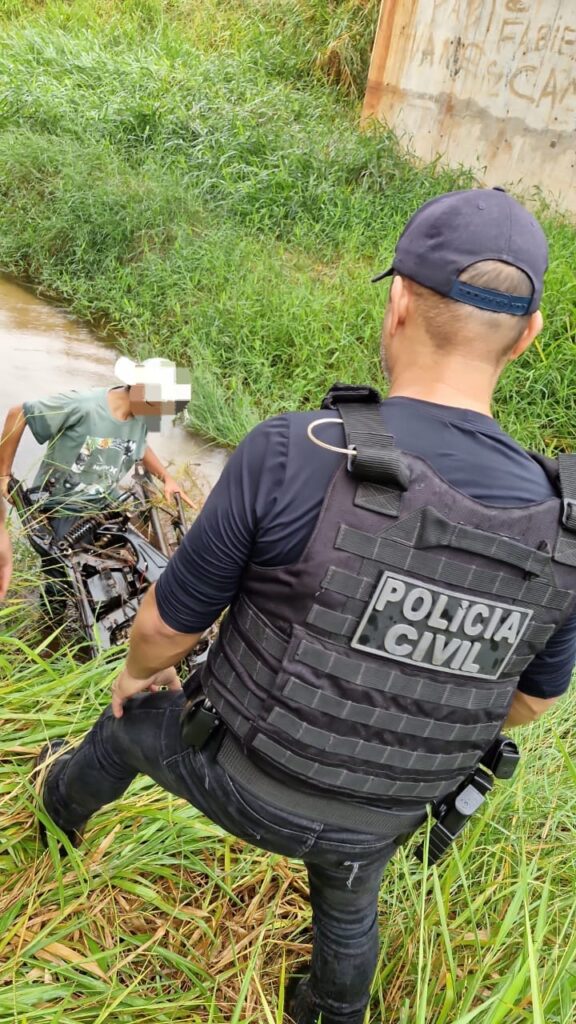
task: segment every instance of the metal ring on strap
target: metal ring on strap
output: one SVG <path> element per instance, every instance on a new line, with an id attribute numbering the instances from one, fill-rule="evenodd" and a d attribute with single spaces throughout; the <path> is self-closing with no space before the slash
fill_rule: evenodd
<path id="1" fill-rule="evenodd" d="M 344 421 L 340 418 L 327 417 L 317 419 L 307 426 L 307 435 L 312 442 L 318 446 L 330 451 L 348 456 L 349 458 L 356 455 L 356 450 L 354 447 L 344 448 L 332 445 L 322 441 L 314 436 L 313 431 L 315 427 L 325 423 L 338 423 L 343 424 Z"/>
<path id="2" fill-rule="evenodd" d="M 409 470 L 401 451 L 397 448 L 393 437 L 386 432 L 380 416 L 380 404 L 372 399 L 370 402 L 354 402 L 336 405 L 341 418 L 326 417 L 315 420 L 307 426 L 307 436 L 315 445 L 330 451 L 347 456 L 348 460 L 347 468 L 349 473 L 357 478 L 381 485 L 393 486 L 400 491 L 406 490 L 409 482 Z M 339 423 L 343 425 L 346 437 L 347 448 L 332 445 L 317 438 L 314 433 L 314 428 L 325 423 Z"/>

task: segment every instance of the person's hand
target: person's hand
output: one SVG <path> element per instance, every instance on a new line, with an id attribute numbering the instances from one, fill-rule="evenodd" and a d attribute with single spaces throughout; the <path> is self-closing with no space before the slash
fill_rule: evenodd
<path id="1" fill-rule="evenodd" d="M 182 689 L 181 683 L 175 668 L 171 667 L 162 670 L 144 679 L 135 678 L 124 668 L 114 682 L 112 686 L 112 710 L 115 717 L 120 718 L 123 714 L 123 706 L 125 702 L 137 694 L 144 692 L 157 692 L 160 687 L 164 686 L 173 691 Z"/>
<path id="2" fill-rule="evenodd" d="M 4 525 L 0 524 L 0 601 L 4 600 L 7 592 L 11 577 L 12 569 L 12 552 L 10 538 L 8 533 Z"/>
<path id="3" fill-rule="evenodd" d="M 192 508 L 195 506 L 186 493 L 182 489 L 179 483 L 174 478 L 167 474 L 164 480 L 164 495 L 167 501 L 170 502 L 174 500 L 176 494 L 179 494 L 182 500 Z"/>

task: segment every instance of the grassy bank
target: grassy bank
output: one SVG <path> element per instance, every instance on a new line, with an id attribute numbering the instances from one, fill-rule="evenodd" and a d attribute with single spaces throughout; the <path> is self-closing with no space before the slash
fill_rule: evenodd
<path id="1" fill-rule="evenodd" d="M 48 854 L 39 850 L 34 823 L 35 799 L 29 773 L 33 756 L 47 737 L 79 738 L 105 704 L 115 665 L 113 659 L 77 666 L 70 649 L 46 663 L 32 628 L 28 593 L 35 580 L 32 566 L 18 580 L 11 606 L 0 611 L 0 627 L 12 638 L 4 642 L 0 658 L 2 713 L 0 896 L 0 1024 L 105 1024 L 274 1024 L 283 1020 L 278 988 L 284 973 L 309 958 L 309 921 L 304 870 L 298 863 L 267 855 L 231 839 L 188 806 L 140 778 L 120 804 L 98 814 L 89 827 L 82 852 L 61 863 L 54 842 Z M 380 905 L 381 959 L 373 994 L 371 1022 L 397 1021 L 403 1024 L 571 1024 L 576 996 L 576 910 L 574 899 L 576 762 L 570 760 L 576 716 L 565 704 L 543 723 L 522 734 L 524 763 L 514 784 L 499 783 L 485 814 L 479 815 L 454 855 L 426 879 L 408 846 L 390 866 Z"/>
<path id="2" fill-rule="evenodd" d="M 370 273 L 388 263 L 399 228 L 425 198 L 471 181 L 466 173 L 414 167 L 401 156 L 394 138 L 382 130 L 358 133 L 358 102 L 345 93 L 360 71 L 345 55 L 357 45 L 363 74 L 376 4 L 312 0 L 171 2 L 23 3 L 4 0 L 0 37 L 0 265 L 59 296 L 80 316 L 108 325 L 130 352 L 169 354 L 192 365 L 195 380 L 194 425 L 218 440 L 234 444 L 257 417 L 316 402 L 334 379 L 379 382 L 377 343 L 385 290 L 369 284 Z M 574 395 L 569 383 L 573 362 L 576 235 L 571 228 L 549 219 L 553 258 L 546 303 L 548 326 L 542 345 L 527 357 L 529 371 L 512 368 L 500 390 L 502 418 L 526 443 L 548 449 L 574 435 Z M 364 41 L 350 36 L 345 27 L 361 23 Z M 523 390 L 531 384 L 530 413 L 527 417 Z M 325 80 L 331 68 L 341 67 L 333 85 Z"/>
<path id="3" fill-rule="evenodd" d="M 403 221 L 425 198 L 471 181 L 468 173 L 413 168 L 385 131 L 357 133 L 358 101 L 376 5 L 372 0 L 170 0 L 0 2 L 0 266 L 59 297 L 79 315 L 106 327 L 130 353 L 166 353 L 192 366 L 195 380 L 194 425 L 222 441 L 234 444 L 257 417 L 316 401 L 333 379 L 379 382 L 377 342 L 384 292 L 369 284 L 370 273 L 386 264 Z M 17 579 L 9 603 L 0 610 L 0 729 L 0 1024 L 280 1024 L 282 977 L 309 957 L 309 921 L 303 867 L 228 839 L 194 810 L 140 778 L 120 806 L 101 812 L 90 825 L 82 852 L 61 863 L 54 844 L 46 854 L 38 848 L 30 770 L 33 756 L 48 737 L 79 738 L 105 705 L 116 663 L 113 657 L 78 666 L 72 645 L 48 662 L 33 621 L 37 566 L 19 550 Z M 513 784 L 501 784 L 452 857 L 427 878 L 407 847 L 394 859 L 380 897 L 381 959 L 372 996 L 371 1024 L 572 1024 L 576 994 L 576 810 L 575 711 L 566 700 L 544 722 L 519 735 L 525 758 Z M 498 395 L 503 422 L 527 443 L 547 450 L 575 444 L 573 375 L 576 236 L 572 227 L 546 214 L 552 247 L 543 342 L 507 375 Z"/>

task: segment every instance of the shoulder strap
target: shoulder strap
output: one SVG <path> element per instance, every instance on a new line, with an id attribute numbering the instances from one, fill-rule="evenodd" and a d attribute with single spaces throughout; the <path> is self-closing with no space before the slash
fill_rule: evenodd
<path id="1" fill-rule="evenodd" d="M 321 408 L 337 410 L 343 420 L 347 446 L 354 449 L 356 454 L 349 458 L 348 470 L 352 475 L 366 482 L 384 485 L 404 491 L 408 486 L 410 473 L 401 450 L 396 447 L 395 439 L 384 430 L 380 410 L 382 397 L 376 389 L 370 386 L 349 385 L 337 381 L 328 391 L 322 402 Z"/>
<path id="2" fill-rule="evenodd" d="M 355 450 L 355 454 L 349 457 L 348 470 L 352 475 L 364 481 L 391 486 L 402 491 L 407 489 L 410 477 L 409 468 L 401 450 L 397 448 L 393 437 L 385 431 L 382 421 L 379 402 L 370 401 L 366 403 L 337 404 L 337 408 L 344 424 L 347 446 Z"/>
<path id="3" fill-rule="evenodd" d="M 562 525 L 568 531 L 576 533 L 576 453 L 562 453 L 557 457 L 562 505 Z"/>
<path id="4" fill-rule="evenodd" d="M 335 382 L 324 397 L 321 404 L 321 409 L 330 409 L 335 410 L 344 404 L 352 403 L 375 404 L 379 405 L 382 401 L 382 397 L 376 388 L 366 385 L 350 385 L 340 382 Z"/>

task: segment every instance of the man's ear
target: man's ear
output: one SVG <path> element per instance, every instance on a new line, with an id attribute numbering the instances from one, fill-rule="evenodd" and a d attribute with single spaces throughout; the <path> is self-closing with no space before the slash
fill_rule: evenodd
<path id="1" fill-rule="evenodd" d="M 404 325 L 408 312 L 409 298 L 408 291 L 403 278 L 395 274 L 390 290 L 388 304 L 388 321 L 387 325 L 389 333 L 392 337 L 397 332 L 398 328 Z"/>
<path id="2" fill-rule="evenodd" d="M 510 352 L 508 358 L 509 362 L 515 360 L 527 350 L 537 336 L 542 330 L 544 321 L 540 309 L 531 315 L 527 325 L 523 333 Z"/>

